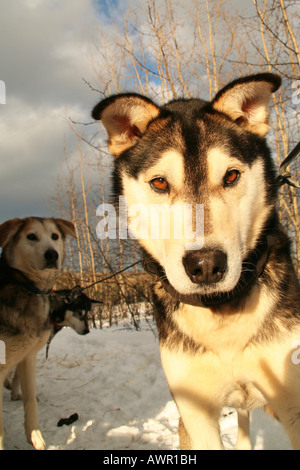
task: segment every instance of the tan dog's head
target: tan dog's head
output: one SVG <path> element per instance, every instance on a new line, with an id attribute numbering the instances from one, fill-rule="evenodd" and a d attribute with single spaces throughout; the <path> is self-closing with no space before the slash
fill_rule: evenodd
<path id="1" fill-rule="evenodd" d="M 4 257 L 9 266 L 22 272 L 30 279 L 35 282 L 43 280 L 45 282 L 53 282 L 55 278 L 61 271 L 63 266 L 65 255 L 65 239 L 67 235 L 75 236 L 74 225 L 70 222 L 66 220 L 55 218 L 49 218 L 29 217 L 22 219 L 17 218 L 6 221 L 0 225 L 0 245 L 3 250 L 2 257 Z"/>

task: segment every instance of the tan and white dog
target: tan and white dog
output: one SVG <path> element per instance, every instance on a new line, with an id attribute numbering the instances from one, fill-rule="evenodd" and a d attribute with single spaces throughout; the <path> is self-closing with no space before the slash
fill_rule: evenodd
<path id="1" fill-rule="evenodd" d="M 0 449 L 3 449 L 4 429 L 2 411 L 3 386 L 6 375 L 16 364 L 21 385 L 25 416 L 25 428 L 27 439 L 36 449 L 45 449 L 45 443 L 39 427 L 36 394 L 35 374 L 36 366 L 36 354 L 46 343 L 50 334 L 49 311 L 49 300 L 48 295 L 62 270 L 65 256 L 65 240 L 67 235 L 75 236 L 74 225 L 70 222 L 62 219 L 30 217 L 29 218 L 8 220 L 0 225 L 0 244 L 2 251 L 0 262 L 0 341 L 5 350 L 5 359 L 4 364 L 0 364 Z"/>
<path id="2" fill-rule="evenodd" d="M 300 339 L 300 298 L 299 285 L 290 256 L 290 243 L 280 225 L 276 209 L 277 185 L 275 167 L 265 137 L 268 130 L 268 106 L 272 93 L 279 88 L 281 80 L 277 75 L 264 73 L 238 79 L 221 89 L 211 102 L 195 99 L 181 99 L 159 106 L 148 98 L 135 94 L 121 94 L 104 99 L 93 108 L 92 116 L 103 123 L 108 135 L 110 152 L 115 156 L 114 191 L 117 198 L 125 198 L 128 210 L 128 226 L 144 250 L 146 268 L 156 275 L 154 294 L 162 363 L 170 389 L 180 413 L 180 442 L 183 449 L 223 449 L 218 422 L 223 406 L 232 406 L 238 410 L 240 429 L 237 448 L 250 448 L 248 417 L 249 410 L 266 405 L 272 409 L 289 435 L 293 448 L 300 449 L 300 366 L 295 358 Z M 202 208 L 202 224 L 197 232 L 197 207 Z M 163 227 L 166 221 L 162 207 L 169 209 L 169 231 Z M 184 216 L 184 210 L 193 208 L 192 216 Z"/>

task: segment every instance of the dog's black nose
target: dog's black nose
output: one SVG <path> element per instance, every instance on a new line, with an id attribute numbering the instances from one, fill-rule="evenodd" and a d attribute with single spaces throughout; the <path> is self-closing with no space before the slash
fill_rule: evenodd
<path id="1" fill-rule="evenodd" d="M 48 249 L 44 254 L 44 256 L 48 263 L 49 262 L 56 262 L 59 256 L 56 250 L 52 249 Z"/>
<path id="2" fill-rule="evenodd" d="M 220 250 L 215 250 L 204 249 L 200 250 L 196 250 L 188 252 L 183 259 L 183 263 L 186 271 L 189 277 L 193 283 L 202 284 L 210 284 L 219 282 L 223 276 L 227 266 L 227 255 Z"/>

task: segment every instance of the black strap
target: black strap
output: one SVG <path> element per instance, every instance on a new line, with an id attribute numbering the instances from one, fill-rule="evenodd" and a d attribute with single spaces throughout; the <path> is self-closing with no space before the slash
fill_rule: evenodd
<path id="1" fill-rule="evenodd" d="M 300 142 L 298 142 L 298 143 L 295 147 L 288 155 L 281 164 L 280 167 L 280 174 L 277 178 L 277 183 L 279 187 L 285 184 L 287 184 L 296 188 L 300 189 L 300 183 L 297 183 L 291 179 L 291 174 L 287 169 L 287 168 L 291 162 L 295 159 L 300 152 Z"/>
<path id="2" fill-rule="evenodd" d="M 0 271 L 1 275 L 0 280 L 0 289 L 1 289 L 10 284 L 17 284 L 22 287 L 29 292 L 36 295 L 48 295 L 52 290 L 52 288 L 47 290 L 42 290 L 35 286 L 35 284 L 23 274 L 20 270 L 10 267 L 4 258 L 0 258 Z"/>

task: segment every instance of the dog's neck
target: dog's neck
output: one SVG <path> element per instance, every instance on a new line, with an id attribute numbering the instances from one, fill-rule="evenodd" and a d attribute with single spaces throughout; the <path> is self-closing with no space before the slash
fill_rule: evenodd
<path id="1" fill-rule="evenodd" d="M 50 323 L 53 327 L 53 333 L 54 335 L 64 327 L 65 326 L 56 322 L 52 319 L 51 314 L 50 316 L 50 320 L 49 318 Z"/>
<path id="2" fill-rule="evenodd" d="M 232 291 L 207 295 L 189 294 L 182 294 L 175 290 L 168 280 L 164 270 L 159 263 L 154 260 L 151 256 L 144 252 L 143 261 L 144 269 L 151 274 L 154 274 L 160 282 L 164 290 L 176 301 L 199 307 L 212 308 L 232 303 L 249 293 L 251 288 L 263 272 L 268 260 L 270 246 L 270 242 L 267 237 L 262 237 L 257 244 L 256 248 L 252 250 L 242 264 L 242 273 L 239 281 L 236 286 Z"/>
<path id="3" fill-rule="evenodd" d="M 44 273 L 45 275 L 41 276 L 33 271 L 34 272 L 29 273 L 25 273 L 18 269 L 11 267 L 7 262 L 7 261 L 3 255 L 0 259 L 0 289 L 8 284 L 15 283 L 22 287 L 27 291 L 32 294 L 43 295 L 47 294 L 51 292 L 57 276 L 57 272 L 52 272 L 53 270 Z"/>

